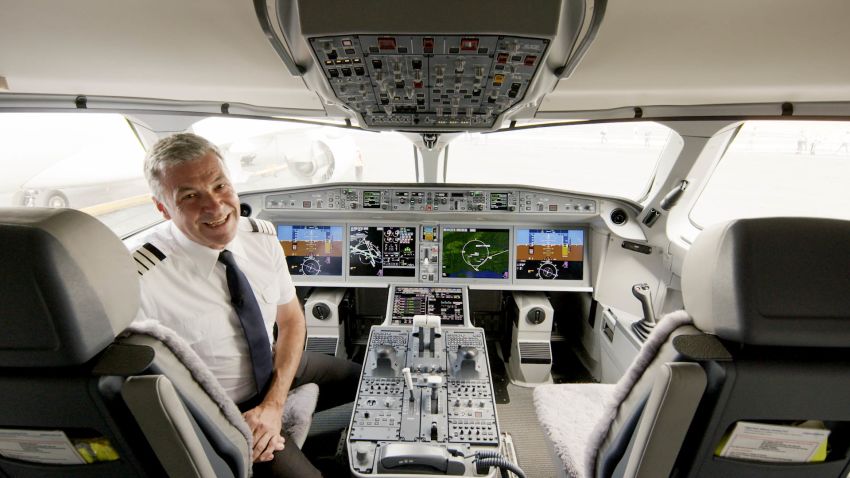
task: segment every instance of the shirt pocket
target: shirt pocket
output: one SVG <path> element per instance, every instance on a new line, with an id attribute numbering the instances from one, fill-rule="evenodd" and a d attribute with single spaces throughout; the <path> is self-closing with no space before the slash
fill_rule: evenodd
<path id="1" fill-rule="evenodd" d="M 261 289 L 259 296 L 260 300 L 264 301 L 266 304 L 277 305 L 281 295 L 280 289 L 276 283 L 272 282 Z"/>
<path id="2" fill-rule="evenodd" d="M 175 328 L 178 333 L 204 362 L 210 367 L 214 356 L 213 352 L 214 348 L 211 343 L 213 331 L 212 317 L 215 311 L 209 311 L 201 314 L 195 313 L 187 313 L 181 321 L 179 326 Z"/>

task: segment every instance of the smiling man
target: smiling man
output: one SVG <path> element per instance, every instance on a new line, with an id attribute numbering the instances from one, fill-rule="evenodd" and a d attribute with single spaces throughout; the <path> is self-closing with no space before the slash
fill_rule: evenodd
<path id="1" fill-rule="evenodd" d="M 175 331 L 189 343 L 241 410 L 254 436 L 254 476 L 321 476 L 318 471 L 294 444 L 287 444 L 281 430 L 281 417 L 290 387 L 312 382 L 320 386 L 319 410 L 354 399 L 360 367 L 353 363 L 322 354 L 304 353 L 305 319 L 272 224 L 239 216 L 239 202 L 218 148 L 200 136 L 183 133 L 160 140 L 150 151 L 145 161 L 145 174 L 153 195 L 154 204 L 167 221 L 144 238 L 146 242 L 133 256 L 140 265 L 142 301 L 140 316 L 158 321 Z M 273 341 L 273 326 L 278 326 L 278 339 Z"/>

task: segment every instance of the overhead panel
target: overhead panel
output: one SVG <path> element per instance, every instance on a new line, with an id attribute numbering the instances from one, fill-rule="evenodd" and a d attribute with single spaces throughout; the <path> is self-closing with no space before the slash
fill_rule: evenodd
<path id="1" fill-rule="evenodd" d="M 549 43 L 547 39 L 489 35 L 387 35 L 345 35 L 310 38 L 310 44 L 337 99 L 358 115 L 366 127 L 379 128 L 492 128 L 497 117 L 523 99 L 531 81 L 538 70 Z"/>

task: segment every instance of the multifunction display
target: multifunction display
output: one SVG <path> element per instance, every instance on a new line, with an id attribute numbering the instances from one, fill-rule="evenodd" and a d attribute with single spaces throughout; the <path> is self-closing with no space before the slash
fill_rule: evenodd
<path id="1" fill-rule="evenodd" d="M 291 275 L 318 276 L 343 276 L 343 226 L 307 225 L 277 225 L 278 238 L 282 246 Z"/>
<path id="2" fill-rule="evenodd" d="M 516 249 L 515 254 L 515 278 L 519 280 L 525 279 L 556 280 L 584 280 L 584 229 L 537 229 L 517 228 L 515 232 Z"/>
<path id="3" fill-rule="evenodd" d="M 412 324 L 413 316 L 418 315 L 437 315 L 441 317 L 441 326 L 462 326 L 464 322 L 463 289 L 457 287 L 403 287 L 399 286 L 394 289 L 392 308 L 392 324 Z"/>
<path id="4" fill-rule="evenodd" d="M 361 277 L 416 277 L 416 226 L 349 226 L 349 275 Z"/>
<path id="5" fill-rule="evenodd" d="M 466 227 L 443 227 L 442 231 L 441 272 L 442 278 L 499 279 L 509 279 L 510 263 L 510 229 L 506 229 Z"/>

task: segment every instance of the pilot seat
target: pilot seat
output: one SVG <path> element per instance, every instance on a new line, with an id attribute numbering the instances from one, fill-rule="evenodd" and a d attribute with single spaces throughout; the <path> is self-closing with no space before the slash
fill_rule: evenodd
<path id="1" fill-rule="evenodd" d="M 534 392 L 535 409 L 566 475 L 577 477 L 762 477 L 846 477 L 850 467 L 850 307 L 850 221 L 804 218 L 762 218 L 736 220 L 707 227 L 692 245 L 684 261 L 681 281 L 685 311 L 676 311 L 662 318 L 618 384 L 564 384 L 539 386 Z M 791 436 L 829 433 L 826 441 L 791 461 L 783 461 L 803 449 Z M 770 434 L 774 438 L 753 440 L 752 430 Z M 728 445 L 732 439 L 743 445 L 734 450 Z"/>
<path id="2" fill-rule="evenodd" d="M 249 477 L 251 470 L 250 431 L 236 408 L 203 364 L 193 361 L 191 349 L 174 333 L 153 323 L 132 323 L 139 309 L 138 273 L 124 244 L 99 220 L 72 209 L 0 208 L 0 325 L 0 476 L 29 477 L 140 477 L 149 476 L 214 477 Z M 319 390 L 311 383 L 293 391 L 287 403 L 287 427 L 300 447 L 304 442 Z"/>

